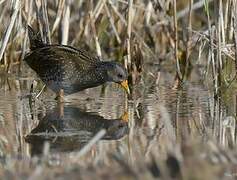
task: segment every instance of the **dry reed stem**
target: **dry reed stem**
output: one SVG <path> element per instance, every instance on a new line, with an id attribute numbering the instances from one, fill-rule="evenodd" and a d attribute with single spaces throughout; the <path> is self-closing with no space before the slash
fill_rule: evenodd
<path id="1" fill-rule="evenodd" d="M 213 49 L 217 49 L 218 47 L 217 43 L 211 42 L 210 37 L 209 39 L 209 34 L 207 38 L 207 36 L 206 31 L 202 32 L 197 32 L 199 31 L 192 30 L 192 33 L 194 33 L 200 36 L 211 45 L 213 46 Z M 222 47 L 221 52 L 226 56 L 232 60 L 235 60 L 235 57 L 232 56 L 233 52 L 231 49 L 230 49 L 226 51 L 226 49 Z"/>
<path id="2" fill-rule="evenodd" d="M 2 11 L 0 17 L 0 22 L 2 22 L 2 20 L 6 17 L 4 16 L 7 10 L 7 6 L 5 6 Z"/>
<path id="3" fill-rule="evenodd" d="M 209 3 L 213 1 L 213 0 L 201 0 L 197 2 L 195 2 L 192 6 L 192 11 L 196 10 L 203 7 L 205 3 L 205 1 L 207 1 Z M 182 10 L 177 13 L 177 20 L 178 20 L 184 17 L 188 14 L 189 14 L 190 10 L 190 8 L 188 5 L 186 8 Z"/>
<path id="4" fill-rule="evenodd" d="M 38 27 L 38 31 L 40 32 L 42 39 L 45 43 L 47 42 L 44 35 L 43 26 L 43 19 L 41 9 L 42 7 L 41 0 L 35 0 L 36 11 L 37 19 Z"/>
<path id="5" fill-rule="evenodd" d="M 26 32 L 24 37 L 22 49 L 21 59 L 20 60 L 22 61 L 25 55 L 27 43 L 28 37 L 27 25 L 25 28 L 25 32 Z M 32 17 L 33 7 L 33 0 L 28 1 L 29 3 L 28 11 L 27 13 L 27 17 L 26 24 L 29 25 Z"/>
<path id="6" fill-rule="evenodd" d="M 93 16 L 96 21 L 101 12 L 103 8 L 105 3 L 104 0 L 100 0 L 97 4 L 95 8 L 94 7 Z"/>
<path id="7" fill-rule="evenodd" d="M 57 7 L 57 11 L 56 18 L 54 22 L 53 27 L 51 33 L 53 35 L 59 25 L 60 21 L 62 17 L 63 9 L 65 2 L 65 0 L 59 0 Z"/>
<path id="8" fill-rule="evenodd" d="M 236 70 L 235 74 L 237 74 L 237 4 L 236 2 L 234 8 L 235 9 L 234 13 L 235 11 L 234 18 L 234 25 L 233 23 L 234 27 L 234 38 L 235 52 L 235 72 Z"/>
<path id="9" fill-rule="evenodd" d="M 1 61 L 4 53 L 8 42 L 12 31 L 13 29 L 13 27 L 17 17 L 17 15 L 21 6 L 21 1 L 19 0 L 15 0 L 14 3 L 12 11 L 13 11 L 12 16 L 11 16 L 9 25 L 3 37 L 3 38 L 0 51 L 0 63 Z"/>
<path id="10" fill-rule="evenodd" d="M 224 26 L 225 28 L 224 15 L 224 10 L 223 3 L 224 2 L 220 1 L 219 9 L 220 21 L 220 29 L 221 31 L 220 36 L 221 34 L 221 39 L 222 43 L 221 41 L 221 46 L 224 46 L 225 48 L 226 44 L 226 40 L 225 31 Z"/>
<path id="11" fill-rule="evenodd" d="M 222 0 L 219 0 L 219 3 L 217 7 L 218 7 L 218 11 L 217 28 L 217 34 L 218 50 L 218 57 L 219 63 L 218 61 L 219 74 L 221 77 L 222 63 L 223 65 L 222 61 L 221 48 L 223 46 L 225 46 L 225 38 L 224 31 L 223 27 L 224 29 L 223 17 L 223 13 L 222 8 L 223 10 L 222 4 Z"/>
<path id="12" fill-rule="evenodd" d="M 4 1 L 5 3 L 5 0 L 1 0 L 0 2 L 0 6 Z"/>
<path id="13" fill-rule="evenodd" d="M 62 34 L 61 37 L 61 41 L 60 43 L 64 45 L 67 45 L 68 43 L 69 32 L 70 18 L 70 11 L 71 1 L 66 1 L 65 4 L 64 9 L 62 14 L 61 25 L 61 30 Z"/>
<path id="14" fill-rule="evenodd" d="M 227 30 L 228 26 L 228 14 L 231 12 L 229 11 L 230 5 L 229 7 L 230 3 L 230 0 L 227 0 L 225 5 L 225 9 L 224 13 L 225 11 L 224 18 L 224 30 Z M 227 36 L 228 38 L 228 34 L 226 34 Z"/>
<path id="15" fill-rule="evenodd" d="M 192 12 L 193 0 L 189 0 L 189 7 L 188 22 L 187 38 L 186 47 L 186 60 L 184 76 L 182 78 L 186 77 L 188 72 L 189 63 L 190 49 L 191 43 L 190 39 L 192 36 Z"/>
<path id="16" fill-rule="evenodd" d="M 150 0 L 146 8 L 145 20 L 146 26 L 149 26 L 150 24 L 150 22 L 152 14 L 152 3 Z"/>
<path id="17" fill-rule="evenodd" d="M 47 4 L 46 0 L 37 0 L 35 1 L 37 16 L 37 20 L 39 28 L 39 32 L 41 33 L 41 36 L 44 42 L 48 44 L 51 44 L 51 40 L 50 35 L 49 25 L 47 11 Z"/>
<path id="18" fill-rule="evenodd" d="M 47 8 L 48 10 L 47 5 L 47 0 L 41 0 L 42 8 L 41 6 L 42 10 L 42 12 L 43 20 L 42 18 L 43 22 L 42 20 L 43 26 L 44 35 L 46 38 L 46 42 L 50 44 L 51 44 L 51 39 L 49 25 L 48 17 Z"/>
<path id="19" fill-rule="evenodd" d="M 221 16 L 222 16 L 221 11 L 221 0 L 219 0 L 218 3 L 214 3 L 214 10 L 215 16 L 214 20 L 215 23 L 214 38 L 216 38 L 217 44 L 217 51 L 214 51 L 214 55 L 216 58 L 215 65 L 214 65 L 216 69 L 217 75 L 218 76 L 214 77 L 216 86 L 215 85 L 215 90 L 217 94 L 219 92 L 219 88 L 221 84 L 221 78 L 222 70 L 221 72 L 222 66 L 221 48 Z"/>
<path id="20" fill-rule="evenodd" d="M 95 21 L 93 15 L 93 14 L 91 11 L 89 14 L 91 26 L 92 30 L 95 43 L 96 47 L 97 54 L 101 59 L 102 56 L 101 49 L 98 38 L 95 25 Z"/>
<path id="21" fill-rule="evenodd" d="M 112 7 L 112 9 L 114 12 L 119 18 L 122 22 L 123 24 L 127 26 L 127 23 L 125 19 L 121 13 L 120 13 L 116 7 L 111 1 L 112 0 L 109 0 L 108 4 Z"/>
<path id="22" fill-rule="evenodd" d="M 74 158 L 79 158 L 84 155 L 90 150 L 92 146 L 96 144 L 101 138 L 104 138 L 102 137 L 106 134 L 106 130 L 102 129 L 86 144 L 75 156 L 77 156 Z"/>
<path id="23" fill-rule="evenodd" d="M 111 25 L 116 37 L 118 44 L 121 44 L 121 40 L 119 36 L 118 31 L 116 29 L 113 17 L 112 16 L 107 5 L 105 1 L 104 2 L 104 6 L 108 17 Z"/>
<path id="24" fill-rule="evenodd" d="M 193 3 L 192 7 L 192 11 L 194 11 L 203 7 L 205 3 L 205 1 L 209 3 L 213 1 L 214 0 L 201 0 L 201 1 Z M 173 21 L 171 18 L 167 18 L 169 19 L 165 19 L 157 22 L 152 26 L 155 28 L 159 27 L 161 25 L 166 25 L 166 26 Z M 179 20 L 184 17 L 189 13 L 189 6 L 186 7 L 186 8 L 178 12 L 177 13 L 177 20 Z"/>
<path id="25" fill-rule="evenodd" d="M 128 5 L 128 20 L 127 33 L 127 37 L 126 41 L 127 45 L 127 56 L 126 60 L 124 64 L 125 64 L 126 70 L 131 64 L 131 38 L 132 25 L 133 7 L 133 0 L 129 0 Z"/>
<path id="26" fill-rule="evenodd" d="M 211 21 L 209 11 L 209 4 L 207 0 L 205 0 L 206 11 L 208 26 L 209 42 L 210 46 L 209 53 L 209 57 L 208 57 L 210 60 L 212 68 L 213 86 L 214 84 L 215 89 L 217 89 L 216 84 L 216 76 L 217 78 L 216 73 L 215 63 L 214 54 L 214 50 L 213 43 L 214 45 L 213 34 L 213 30 L 211 25 Z M 209 63 L 208 64 L 209 66 Z"/>
<path id="27" fill-rule="evenodd" d="M 149 46 L 139 34 L 136 30 L 135 32 L 135 30 L 133 27 L 132 31 L 135 35 L 136 37 L 143 46 L 143 47 L 147 49 L 149 53 L 153 58 L 153 59 L 157 59 L 157 56 L 156 55 Z M 111 0 L 109 2 L 109 3 L 111 6 L 116 15 L 120 18 L 121 22 L 126 26 L 127 26 L 127 23 L 125 19 L 122 14 L 118 11 L 111 1 Z M 127 59 L 125 59 L 125 67 L 127 63 Z"/>
<path id="28" fill-rule="evenodd" d="M 133 3 L 134 8 L 136 8 L 144 11 L 146 9 L 144 7 Z M 129 5 L 130 2 L 128 1 L 122 0 L 118 0 L 118 2 L 128 5 Z"/>
<path id="29" fill-rule="evenodd" d="M 173 15 L 174 31 L 175 36 L 174 39 L 174 54 L 176 62 L 176 70 L 179 80 L 183 79 L 182 78 L 182 75 L 180 69 L 179 61 L 178 56 L 178 34 L 177 19 L 176 4 L 176 0 L 173 0 Z"/>

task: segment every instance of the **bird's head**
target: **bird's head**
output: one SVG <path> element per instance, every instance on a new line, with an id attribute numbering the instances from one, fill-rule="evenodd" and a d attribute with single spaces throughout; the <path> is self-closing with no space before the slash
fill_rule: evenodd
<path id="1" fill-rule="evenodd" d="M 106 65 L 108 65 L 107 71 L 108 81 L 117 83 L 121 85 L 126 91 L 129 95 L 130 93 L 130 92 L 128 84 L 128 74 L 125 68 L 120 64 L 116 62 L 110 62 Z"/>

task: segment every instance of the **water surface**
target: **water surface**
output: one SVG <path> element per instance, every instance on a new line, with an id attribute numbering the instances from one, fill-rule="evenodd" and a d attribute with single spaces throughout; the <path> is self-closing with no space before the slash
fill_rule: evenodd
<path id="1" fill-rule="evenodd" d="M 162 156 L 178 145 L 186 142 L 199 140 L 205 142 L 209 139 L 216 141 L 225 146 L 232 147 L 235 141 L 235 109 L 232 105 L 235 98 L 234 93 L 224 98 L 220 97 L 214 99 L 213 90 L 209 88 L 208 84 L 203 78 L 199 68 L 194 68 L 191 73 L 189 78 L 180 89 L 174 88 L 174 73 L 165 68 L 148 65 L 147 66 L 139 82 L 132 87 L 133 91 L 131 96 L 127 98 L 123 90 L 114 84 L 109 84 L 104 87 L 99 87 L 86 90 L 69 96 L 65 98 L 65 103 L 59 104 L 55 100 L 55 94 L 48 89 L 34 102 L 31 101 L 30 94 L 31 85 L 36 76 L 27 70 L 22 75 L 1 75 L 0 86 L 0 155 L 22 155 L 28 157 L 41 154 L 47 149 L 47 153 L 56 154 L 62 154 L 66 156 L 70 156 L 70 154 L 79 152 L 103 129 L 106 133 L 97 143 L 90 147 L 84 158 L 87 160 L 95 160 L 105 161 L 105 153 L 120 154 L 129 158 L 130 162 L 135 162 L 137 154 L 146 156 L 154 149 Z"/>

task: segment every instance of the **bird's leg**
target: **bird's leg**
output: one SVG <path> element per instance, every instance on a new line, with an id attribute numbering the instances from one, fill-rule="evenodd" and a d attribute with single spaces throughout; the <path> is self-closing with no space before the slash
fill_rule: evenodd
<path id="1" fill-rule="evenodd" d="M 60 103 L 64 102 L 64 90 L 62 89 L 60 89 L 57 95 L 56 100 Z"/>
<path id="2" fill-rule="evenodd" d="M 59 106 L 59 112 L 60 118 L 63 118 L 64 116 L 64 103 L 59 103 L 58 108 Z"/>

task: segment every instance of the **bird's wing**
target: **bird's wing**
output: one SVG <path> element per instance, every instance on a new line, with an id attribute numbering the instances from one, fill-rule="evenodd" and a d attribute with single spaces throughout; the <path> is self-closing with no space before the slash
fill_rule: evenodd
<path id="1" fill-rule="evenodd" d="M 77 54 L 77 56 L 79 56 L 87 61 L 94 62 L 100 62 L 100 58 L 97 56 L 95 56 L 84 50 L 75 48 L 70 46 L 64 45 L 55 45 L 59 48 L 61 48 L 65 51 L 67 51 L 72 54 Z"/>
<path id="2" fill-rule="evenodd" d="M 85 51 L 76 49 L 69 46 L 53 45 L 49 45 L 51 46 L 46 46 L 35 50 L 26 55 L 25 59 L 30 66 L 42 77 L 49 73 L 53 73 L 60 76 L 62 75 L 62 71 L 66 73 L 68 78 L 73 77 L 75 72 L 77 72 L 77 74 L 84 74 L 85 72 L 89 72 L 100 62 L 99 58 L 91 56 L 86 52 Z"/>
<path id="3" fill-rule="evenodd" d="M 67 63 L 71 63 L 72 66 L 76 66 L 76 68 L 84 71 L 89 70 L 92 68 L 94 68 L 100 61 L 99 57 L 94 56 L 83 50 L 78 49 L 68 46 L 63 46 L 53 45 L 51 49 L 51 51 L 55 51 L 52 53 L 56 55 L 54 56 L 58 56 L 59 60 L 60 58 L 64 59 L 65 63 L 65 66 Z M 51 54 L 50 52 L 49 54 Z"/>

